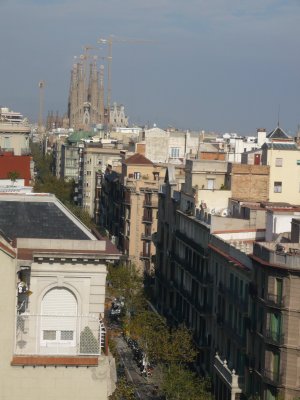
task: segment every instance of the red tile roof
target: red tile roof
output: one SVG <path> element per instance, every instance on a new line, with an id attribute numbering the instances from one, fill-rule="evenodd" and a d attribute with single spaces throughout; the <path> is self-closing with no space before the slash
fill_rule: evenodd
<path id="1" fill-rule="evenodd" d="M 138 153 L 135 153 L 135 154 L 126 159 L 125 159 L 124 163 L 127 165 L 153 165 L 153 163 L 143 155 Z"/>
<path id="2" fill-rule="evenodd" d="M 24 179 L 25 186 L 29 186 L 31 178 L 30 167 L 31 156 L 16 156 L 9 153 L 4 153 L 0 155 L 0 179 L 8 179 L 8 173 L 14 171 L 19 173 L 21 179 Z"/>

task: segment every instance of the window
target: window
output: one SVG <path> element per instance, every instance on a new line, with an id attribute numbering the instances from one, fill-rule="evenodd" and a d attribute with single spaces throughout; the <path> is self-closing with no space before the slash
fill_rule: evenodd
<path id="1" fill-rule="evenodd" d="M 274 193 L 282 193 L 282 182 L 274 182 Z"/>
<path id="2" fill-rule="evenodd" d="M 214 189 L 214 179 L 207 179 L 207 189 L 212 190 Z"/>
<path id="3" fill-rule="evenodd" d="M 134 172 L 134 179 L 138 179 L 137 180 L 141 178 L 141 173 L 139 172 Z"/>
<path id="4" fill-rule="evenodd" d="M 64 288 L 55 288 L 46 293 L 42 300 L 41 309 L 41 319 L 40 326 L 41 331 L 40 342 L 41 346 L 46 346 L 56 345 L 72 347 L 76 345 L 75 337 L 76 339 L 77 313 L 77 301 L 74 295 L 68 290 Z"/>
<path id="5" fill-rule="evenodd" d="M 7 148 L 6 149 L 11 147 L 11 144 L 10 137 L 4 137 L 4 143 L 3 148 Z"/>
<path id="6" fill-rule="evenodd" d="M 43 340 L 51 340 L 49 341 L 53 340 L 56 340 L 56 331 L 54 330 L 44 330 L 43 333 Z"/>
<path id="7" fill-rule="evenodd" d="M 282 167 L 283 163 L 283 159 L 281 158 L 276 158 L 275 161 L 275 166 L 278 167 Z"/>
<path id="8" fill-rule="evenodd" d="M 297 160 L 297 165 L 300 165 L 300 160 Z"/>
<path id="9" fill-rule="evenodd" d="M 171 158 L 178 158 L 179 156 L 179 148 L 177 148 L 173 147 L 172 149 L 171 147 Z"/>

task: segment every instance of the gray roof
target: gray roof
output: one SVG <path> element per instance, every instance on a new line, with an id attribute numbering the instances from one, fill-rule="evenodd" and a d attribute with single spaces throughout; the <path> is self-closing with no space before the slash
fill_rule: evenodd
<path id="1" fill-rule="evenodd" d="M 10 239 L 23 238 L 58 239 L 90 240 L 86 233 L 69 218 L 67 214 L 62 211 L 54 202 L 18 201 L 4 201 L 0 201 L 0 228 Z"/>
<path id="2" fill-rule="evenodd" d="M 297 151 L 298 149 L 297 145 L 294 143 L 277 143 L 271 142 L 273 143 L 266 143 L 261 147 L 263 148 L 267 147 L 268 149 L 281 150 L 292 150 Z"/>
<path id="3" fill-rule="evenodd" d="M 276 128 L 267 135 L 267 138 L 278 139 L 290 139 L 290 135 L 289 137 L 279 126 Z"/>

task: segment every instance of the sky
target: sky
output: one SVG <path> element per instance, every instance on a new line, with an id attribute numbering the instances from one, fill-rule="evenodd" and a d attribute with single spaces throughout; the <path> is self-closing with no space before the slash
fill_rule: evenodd
<path id="1" fill-rule="evenodd" d="M 39 81 L 45 80 L 44 99 L 44 119 L 50 110 L 66 113 L 71 69 L 75 57 L 83 53 L 83 46 L 92 46 L 91 55 L 107 56 L 107 47 L 97 43 L 99 38 L 107 38 L 112 34 L 115 39 L 112 48 L 112 100 L 124 105 L 131 124 L 155 124 L 162 128 L 172 126 L 183 129 L 215 131 L 220 133 L 235 132 L 247 135 L 255 133 L 257 128 L 274 129 L 279 121 L 281 127 L 291 134 L 296 134 L 300 120 L 300 0 L 0 0 L 0 23 L 1 45 L 0 68 L 0 106 L 7 106 L 29 118 L 31 122 L 37 121 L 39 109 Z"/>

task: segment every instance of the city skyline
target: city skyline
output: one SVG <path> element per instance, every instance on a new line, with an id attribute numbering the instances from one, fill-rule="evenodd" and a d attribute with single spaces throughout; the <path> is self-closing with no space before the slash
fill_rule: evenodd
<path id="1" fill-rule="evenodd" d="M 38 81 L 45 80 L 44 120 L 48 110 L 66 113 L 71 70 L 74 58 L 82 53 L 84 45 L 92 45 L 99 56 L 106 56 L 107 48 L 101 50 L 96 40 L 113 34 L 120 38 L 143 39 L 149 43 L 114 43 L 112 69 L 112 101 L 124 104 L 130 123 L 154 123 L 163 128 L 169 125 L 181 128 L 252 134 L 261 126 L 269 131 L 277 125 L 278 109 L 280 105 L 280 124 L 289 134 L 294 134 L 300 121 L 298 92 L 300 80 L 297 69 L 300 59 L 297 43 L 300 31 L 298 20 L 300 5 L 297 1 L 252 0 L 251 5 L 235 0 L 217 0 L 210 2 L 191 0 L 185 2 L 167 0 L 150 2 L 133 0 L 125 2 L 88 0 L 83 3 L 76 0 L 22 0 L 1 0 L 0 5 L 0 18 L 3 41 L 0 71 L 1 92 L 0 103 L 22 113 L 32 121 L 37 121 L 39 96 Z"/>

